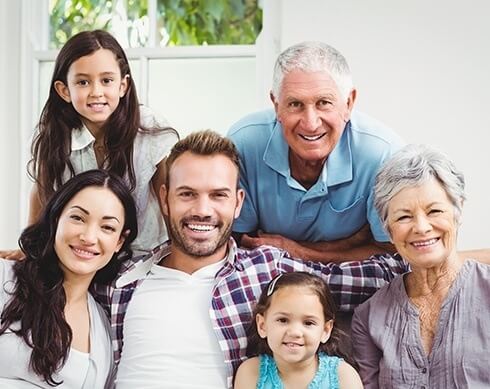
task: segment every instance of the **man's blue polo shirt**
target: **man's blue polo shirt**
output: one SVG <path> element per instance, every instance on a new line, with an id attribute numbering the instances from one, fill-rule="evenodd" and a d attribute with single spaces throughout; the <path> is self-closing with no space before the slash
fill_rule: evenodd
<path id="1" fill-rule="evenodd" d="M 398 135 L 380 123 L 358 112 L 353 112 L 338 143 L 329 156 L 318 180 L 308 191 L 291 176 L 288 157 L 289 148 L 283 135 L 282 125 L 277 121 L 274 110 L 267 110 L 249 115 L 233 125 L 227 136 L 236 144 L 240 154 L 240 184 L 247 194 L 240 216 L 234 223 L 233 230 L 242 233 L 255 231 L 259 229 L 265 232 L 279 234 L 294 240 L 315 242 L 335 240 L 348 237 L 359 230 L 364 224 L 369 223 L 374 237 L 379 242 L 389 241 L 373 206 L 372 191 L 376 174 L 382 162 L 405 143 Z"/>

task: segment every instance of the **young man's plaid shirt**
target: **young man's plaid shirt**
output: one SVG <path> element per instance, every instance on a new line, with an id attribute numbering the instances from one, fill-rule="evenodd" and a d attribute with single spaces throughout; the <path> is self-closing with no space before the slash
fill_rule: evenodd
<path id="1" fill-rule="evenodd" d="M 247 345 L 246 330 L 250 320 L 254 304 L 269 281 L 280 273 L 296 271 L 305 271 L 319 275 L 327 282 L 337 304 L 342 311 L 351 311 L 397 275 L 405 272 L 409 269 L 400 256 L 374 256 L 362 262 L 346 262 L 341 264 L 308 262 L 292 258 L 287 252 L 270 246 L 264 246 L 249 251 L 237 247 L 235 241 L 230 238 L 227 260 L 215 277 L 216 281 L 210 303 L 210 317 L 223 354 L 228 374 L 228 386 L 231 387 L 233 374 L 237 367 L 244 360 Z M 149 255 L 134 259 L 123 268 L 118 279 L 110 286 L 96 286 L 95 291 L 99 302 L 110 312 L 111 332 L 116 363 L 120 361 L 123 344 L 123 324 L 126 311 L 135 289 L 145 279 L 153 265 L 159 262 L 170 253 L 171 243 L 167 242 L 155 248 Z"/>

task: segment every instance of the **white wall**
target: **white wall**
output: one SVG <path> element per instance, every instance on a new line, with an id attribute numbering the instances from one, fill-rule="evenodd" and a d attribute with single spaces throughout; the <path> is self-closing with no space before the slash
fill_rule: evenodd
<path id="1" fill-rule="evenodd" d="M 258 43 L 257 51 L 258 87 L 250 84 L 249 96 L 255 94 L 259 106 L 266 104 L 272 66 L 277 52 L 294 43 L 304 40 L 323 40 L 338 48 L 349 60 L 358 92 L 357 107 L 390 125 L 405 137 L 407 141 L 434 145 L 449 154 L 466 176 L 468 197 L 460 239 L 460 247 L 465 248 L 490 246 L 486 223 L 490 218 L 489 186 L 487 168 L 490 164 L 490 156 L 486 149 L 490 130 L 485 114 L 490 102 L 490 41 L 490 3 L 486 0 L 470 0 L 463 2 L 452 0 L 411 1 L 373 0 L 368 1 L 352 0 L 264 0 L 264 33 Z M 20 114 L 20 107 L 29 112 L 37 110 L 29 96 L 31 76 L 21 69 L 20 56 L 27 56 L 19 47 L 27 41 L 36 41 L 37 33 L 26 37 L 25 29 L 21 29 L 21 5 L 27 2 L 0 0 L 0 140 L 0 248 L 14 245 L 22 224 L 19 220 L 20 208 L 27 206 L 19 201 L 20 177 L 25 174 L 25 167 L 20 155 L 22 144 L 27 142 L 19 135 L 22 128 L 32 128 L 32 124 L 25 114 Z M 164 116 L 168 110 L 156 107 Z M 215 116 L 221 115 L 217 104 Z M 216 95 L 209 90 L 209 99 Z M 37 13 L 31 10 L 32 18 Z"/>
<path id="2" fill-rule="evenodd" d="M 490 125 L 487 119 L 490 105 L 490 3 L 486 0 L 470 0 L 466 2 L 451 0 L 413 0 L 409 1 L 375 0 L 366 1 L 352 0 L 281 0 L 281 10 L 277 14 L 281 25 L 279 38 L 281 49 L 304 40 L 322 40 L 332 45 L 344 54 L 350 65 L 358 91 L 357 108 L 393 127 L 409 142 L 430 144 L 447 153 L 465 174 L 468 198 L 465 207 L 459 241 L 460 248 L 490 247 L 490 240 L 488 223 L 490 219 L 489 180 L 490 155 L 487 144 L 490 139 Z"/>
<path id="3" fill-rule="evenodd" d="M 20 228 L 19 213 L 19 200 L 21 173 L 19 148 L 20 150 L 20 123 L 19 116 L 20 94 L 19 90 L 20 76 L 20 38 L 21 32 L 19 23 L 21 11 L 20 2 L 15 1 L 0 0 L 0 127 L 0 248 L 13 247 L 12 244 L 16 242 Z"/>

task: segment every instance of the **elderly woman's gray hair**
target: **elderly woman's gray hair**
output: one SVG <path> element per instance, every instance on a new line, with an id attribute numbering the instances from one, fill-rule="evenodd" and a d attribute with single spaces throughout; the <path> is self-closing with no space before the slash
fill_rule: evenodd
<path id="1" fill-rule="evenodd" d="M 288 73 L 295 70 L 300 70 L 306 72 L 315 72 L 324 71 L 328 72 L 336 84 L 342 97 L 347 99 L 353 87 L 351 72 L 344 56 L 334 48 L 322 42 L 303 42 L 288 48 L 279 55 L 275 64 L 273 77 L 272 94 L 278 99 L 281 87 L 284 76 Z"/>
<path id="2" fill-rule="evenodd" d="M 392 156 L 381 168 L 376 177 L 374 192 L 374 205 L 385 229 L 389 233 L 387 218 L 389 204 L 392 198 L 404 188 L 417 186 L 422 184 L 433 177 L 438 180 L 447 194 L 455 209 L 455 218 L 457 223 L 459 223 L 462 211 L 462 206 L 465 199 L 465 194 L 464 190 L 465 186 L 464 177 L 462 173 L 458 171 L 452 161 L 444 154 L 436 150 L 424 145 L 407 145 Z"/>

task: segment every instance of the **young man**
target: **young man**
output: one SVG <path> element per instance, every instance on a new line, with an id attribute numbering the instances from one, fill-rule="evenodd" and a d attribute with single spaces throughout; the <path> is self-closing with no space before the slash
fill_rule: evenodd
<path id="1" fill-rule="evenodd" d="M 351 310 L 398 274 L 405 272 L 406 266 L 400 258 L 374 258 L 366 261 L 327 265 L 294 259 L 285 251 L 271 247 L 261 247 L 250 251 L 239 249 L 231 237 L 232 223 L 239 215 L 244 199 L 244 191 L 238 187 L 239 178 L 238 155 L 232 142 L 210 131 L 192 134 L 175 145 L 167 160 L 168 179 L 160 192 L 162 210 L 167 218 L 170 241 L 156 248 L 153 254 L 131 263 L 122 270 L 120 278 L 110 288 L 97 288 L 105 297 L 102 302 L 110 309 L 116 361 L 119 365 L 116 384 L 118 389 L 141 387 L 150 388 L 231 388 L 233 373 L 246 356 L 246 329 L 251 319 L 252 309 L 262 290 L 273 277 L 282 272 L 307 271 L 320 275 L 328 283 L 337 302 L 342 310 Z"/>

